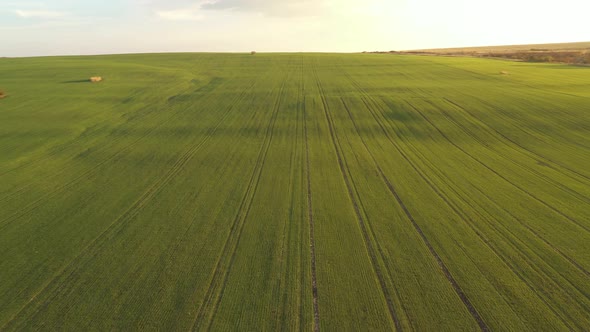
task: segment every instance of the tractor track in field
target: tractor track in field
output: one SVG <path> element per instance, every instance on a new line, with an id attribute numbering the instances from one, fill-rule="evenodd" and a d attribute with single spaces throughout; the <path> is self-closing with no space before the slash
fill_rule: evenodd
<path id="1" fill-rule="evenodd" d="M 572 328 L 554 308 L 548 303 L 546 299 L 541 296 L 538 291 L 533 288 L 520 273 L 516 271 L 512 265 L 506 259 L 496 248 L 491 246 L 490 241 L 485 238 L 467 219 L 436 187 L 422 172 L 418 170 L 414 163 L 410 161 L 406 155 L 398 148 L 397 150 L 401 153 L 404 158 L 420 176 L 431 188 L 441 200 L 447 204 L 453 211 L 478 237 L 505 265 L 509 269 L 545 304 L 564 324 L 570 328 Z M 579 269 L 585 274 L 588 272 L 579 264 L 559 250 L 535 233 L 536 236 L 553 248 L 557 250 L 559 254 Z M 521 254 L 524 260 L 530 263 L 529 259 L 524 258 L 526 255 L 512 243 L 510 246 Z M 389 136 L 385 129 L 383 128 L 381 123 L 378 123 L 393 145 L 396 145 Z M 549 277 L 546 273 L 533 268 L 538 275 L 542 275 Z M 374 114 L 374 110 L 364 101 L 363 101 L 368 109 Z M 501 233 L 496 226 L 491 225 L 499 235 Z M 361 92 L 362 88 L 349 77 Z M 380 121 L 374 115 L 376 121 Z M 557 287 L 563 289 L 561 286 L 557 285 Z M 522 221 L 516 220 L 520 223 Z M 381 174 L 383 172 L 379 170 Z M 367 94 L 363 91 L 365 95 Z M 524 226 L 528 228 L 525 224 Z"/>
<path id="2" fill-rule="evenodd" d="M 296 191 L 294 182 L 295 174 L 295 167 L 297 155 L 299 127 L 299 115 L 300 111 L 298 108 L 295 114 L 296 123 L 294 130 L 294 139 L 290 146 L 289 161 L 289 180 L 288 184 L 290 201 L 289 204 L 289 218 L 284 220 L 281 231 L 281 237 L 279 255 L 277 259 L 280 262 L 279 265 L 280 276 L 277 283 L 277 289 L 280 294 L 284 286 L 287 282 L 288 271 L 288 267 L 292 264 L 289 255 L 285 255 L 286 249 L 291 243 L 290 235 L 292 230 L 288 230 L 288 220 L 294 220 L 292 215 L 293 207 L 293 193 Z M 279 299 L 274 320 L 274 331 L 282 331 L 286 330 L 285 323 L 287 315 L 287 307 L 288 305 L 287 292 L 278 296 Z M 291 65 L 292 61 L 288 63 Z"/>
<path id="3" fill-rule="evenodd" d="M 471 132 L 459 123 L 450 115 L 445 111 L 439 108 L 441 114 L 454 124 L 458 128 L 466 134 L 473 138 L 476 141 L 481 142 L 481 145 L 486 147 L 489 151 L 502 157 L 509 162 L 535 175 L 541 179 L 554 186 L 557 187 L 575 197 L 579 200 L 589 204 L 590 198 L 587 197 L 570 188 L 565 186 L 561 183 L 556 181 L 528 166 L 509 158 L 504 158 L 504 155 L 493 149 L 478 138 Z M 523 152 L 505 142 L 501 142 L 511 149 L 523 155 Z M 579 182 L 579 179 L 574 178 L 570 175 L 558 170 L 557 171 L 569 178 Z M 428 103 L 437 109 L 438 107 L 429 101 Z M 518 145 L 517 146 L 527 151 L 529 151 Z M 478 118 L 471 117 L 480 122 Z M 489 128 L 488 124 L 483 126 Z M 555 168 L 551 167 L 549 168 L 556 170 Z M 456 106 L 455 104 L 451 103 L 451 104 Z"/>
<path id="4" fill-rule="evenodd" d="M 358 137 L 359 137 L 364 148 L 367 153 L 371 158 L 378 172 L 381 169 L 375 158 L 373 154 L 369 149 L 361 134 L 356 122 L 355 122 L 350 109 L 342 97 L 340 99 L 354 127 Z M 390 266 L 385 258 L 385 255 L 381 246 L 379 242 L 375 240 L 376 245 L 379 253 L 381 257 L 389 276 L 393 279 L 393 274 L 391 270 Z M 399 293 L 395 287 L 394 291 L 397 298 L 400 299 L 400 305 L 407 319 L 406 309 L 402 301 Z M 369 223 L 369 228 L 374 239 L 378 238 Z"/>
<path id="5" fill-rule="evenodd" d="M 459 219 L 463 221 L 468 228 L 482 241 L 485 246 L 493 252 L 496 257 L 501 260 L 503 264 L 523 282 L 539 299 L 541 301 L 566 325 L 570 328 L 571 327 L 555 310 L 547 301 L 546 299 L 540 296 L 538 291 L 533 288 L 532 286 L 514 267 L 499 250 L 492 246 L 490 240 L 484 237 L 480 230 L 476 228 L 471 219 L 465 215 L 442 193 L 441 189 L 437 186 L 411 161 L 408 158 L 404 153 L 400 151 L 405 160 L 407 161 L 416 172 L 429 186 L 433 191 L 455 214 Z M 507 239 L 497 227 L 491 223 L 488 223 L 500 237 L 505 238 L 513 249 L 521 254 L 521 258 L 531 267 L 533 263 L 526 256 L 511 240 Z M 469 205 L 453 188 L 449 189 L 456 194 L 463 202 Z M 545 273 L 534 269 L 536 274 L 550 277 Z M 475 211 L 481 218 L 486 219 L 479 212 Z M 508 232 L 513 236 L 514 236 L 509 230 Z M 419 154 L 416 150 L 415 152 Z"/>
<path id="6" fill-rule="evenodd" d="M 52 149 L 50 153 L 29 160 L 10 169 L 0 172 L 0 176 L 31 166 L 35 166 L 35 165 L 52 157 L 61 152 L 66 151 L 70 149 L 72 144 L 78 141 L 82 138 L 86 138 L 95 136 L 99 132 L 95 132 L 89 135 L 85 135 L 86 130 L 77 136 L 69 141 L 55 146 Z M 103 151 L 102 150 L 108 149 L 108 145 L 103 145 L 99 147 L 93 152 Z M 147 117 L 159 115 L 158 113 L 154 112 L 150 112 L 144 116 Z M 122 137 L 116 139 L 110 141 L 115 142 L 121 141 Z M 141 109 L 137 109 L 136 112 Z M 140 114 L 138 117 L 143 115 Z M 135 119 L 136 117 L 132 118 Z"/>
<path id="7" fill-rule="evenodd" d="M 304 125 L 305 147 L 306 169 L 307 198 L 309 229 L 310 253 L 311 269 L 312 293 L 314 320 L 314 331 L 318 332 L 320 327 L 320 318 L 318 300 L 317 275 L 316 262 L 316 254 L 315 237 L 314 224 L 312 200 L 311 175 L 310 155 L 309 150 L 309 142 L 307 124 L 307 118 L 305 106 L 305 94 L 303 97 L 303 119 Z"/>
<path id="8" fill-rule="evenodd" d="M 494 174 L 502 179 L 507 183 L 516 188 L 527 195 L 559 215 L 586 231 L 590 233 L 590 228 L 589 228 L 575 219 L 569 216 L 558 209 L 550 205 L 527 190 L 518 185 L 511 181 L 501 174 L 471 154 L 454 142 L 439 128 L 429 119 L 417 108 L 413 104 L 406 102 L 409 106 L 413 109 L 423 118 L 448 142 L 460 151 L 485 168 Z"/>
<path id="9" fill-rule="evenodd" d="M 85 131 L 80 134 L 74 138 L 67 142 L 62 143 L 52 147 L 50 153 L 46 154 L 28 160 L 22 163 L 4 171 L 0 172 L 0 177 L 5 175 L 28 167 L 33 166 L 54 156 L 61 152 L 66 151 L 71 148 L 71 144 L 72 144 L 78 141 L 83 137 L 86 138 L 94 136 L 98 133 L 96 132 L 87 136 L 83 136 Z M 105 146 L 102 146 L 98 149 L 105 149 Z"/>
<path id="10" fill-rule="evenodd" d="M 505 208 L 496 203 L 488 194 L 476 187 L 473 188 L 484 196 L 497 207 L 512 217 L 512 218 L 540 240 L 555 251 L 565 259 L 571 263 L 583 273 L 586 275 L 590 276 L 590 272 L 583 267 L 572 258 L 556 247 L 543 237 L 536 231 L 521 220 Z M 450 185 L 447 180 L 441 180 L 446 183 L 451 191 L 464 203 L 471 206 L 471 204 L 461 197 L 463 196 Z M 419 157 L 432 172 L 435 173 L 439 170 L 434 169 L 421 153 L 413 147 L 414 152 L 421 157 Z M 424 172 L 420 172 L 416 170 L 423 179 L 429 184 L 428 176 L 424 175 Z M 493 228 L 502 236 L 502 232 L 492 223 L 487 223 Z M 518 237 L 505 227 L 505 226 L 502 226 L 511 236 Z M 430 186 L 437 194 L 439 194 L 434 187 L 439 187 L 433 184 Z M 456 214 L 460 216 L 459 210 L 452 207 Z M 481 240 L 487 243 L 488 241 L 480 236 Z M 446 198 L 440 197 L 446 202 Z M 517 251 L 523 253 L 521 249 Z M 445 176 L 441 174 L 441 178 Z M 447 202 L 447 206 L 451 204 Z"/>
<path id="11" fill-rule="evenodd" d="M 385 175 L 382 169 L 377 162 L 374 156 L 362 138 L 361 139 L 365 148 L 371 157 L 382 180 L 401 208 L 406 216 L 412 224 L 414 228 L 421 238 L 436 261 L 445 276 L 455 291 L 474 318 L 480 327 L 482 331 L 489 331 L 489 329 L 485 323 L 458 284 L 452 276 L 452 275 L 440 257 L 427 238 L 418 224 L 401 199 L 395 188 Z M 379 124 L 385 132 L 385 130 L 379 122 Z M 413 164 L 410 165 L 416 170 Z M 405 160 L 409 162 L 403 154 Z M 446 198 L 442 199 L 447 202 Z M 351 117 L 351 121 L 355 122 Z"/>
<path id="12" fill-rule="evenodd" d="M 297 193 L 297 186 L 303 184 L 297 182 L 298 175 L 304 176 L 304 170 L 301 166 L 304 161 L 303 152 L 303 139 L 302 130 L 303 126 L 301 123 L 302 111 L 299 105 L 294 111 L 295 124 L 291 135 L 295 138 L 289 144 L 289 177 L 288 186 L 289 190 L 288 217 L 284 221 L 282 225 L 281 235 L 280 255 L 278 256 L 280 276 L 277 283 L 278 296 L 277 307 L 276 311 L 273 310 L 273 316 L 274 324 L 273 331 L 284 331 L 288 329 L 288 320 L 290 309 L 288 291 L 284 291 L 289 285 L 289 269 L 293 268 L 296 270 L 301 269 L 302 265 L 301 260 L 302 254 L 299 250 L 299 256 L 293 258 L 288 253 L 295 243 L 296 246 L 301 239 L 293 239 L 295 233 L 301 236 L 302 232 L 294 231 L 292 225 L 288 225 L 291 221 L 298 220 L 294 213 L 297 209 L 296 201 Z M 292 314 L 299 318 L 297 326 L 291 329 L 301 329 L 301 318 L 303 314 L 301 310 L 301 301 L 303 297 L 298 296 Z M 301 100 L 302 96 L 302 90 L 298 88 L 297 101 Z M 298 281 L 303 282 L 303 277 Z M 300 244 L 298 248 L 304 247 Z M 300 295 L 304 292 L 299 292 Z"/>
<path id="13" fill-rule="evenodd" d="M 479 192 L 486 197 L 496 205 L 511 216 L 515 220 L 543 242 L 554 250 L 565 259 L 571 263 L 585 275 L 590 276 L 590 272 L 572 258 L 567 255 L 562 251 L 556 247 L 532 228 L 524 223 L 524 222 L 510 212 L 504 208 L 496 204 L 492 198 L 484 192 L 478 189 Z M 442 198 L 450 207 L 450 203 L 435 190 L 433 186 L 435 186 L 434 184 L 430 184 L 426 176 L 422 174 L 406 156 L 404 157 L 416 171 L 433 189 L 438 196 Z M 348 78 L 354 83 L 352 84 L 356 84 L 357 88 L 362 89 L 354 81 L 351 77 Z M 461 195 L 451 188 L 451 189 L 459 198 Z M 457 209 L 452 207 L 459 216 L 460 214 Z M 365 106 L 369 108 L 370 106 L 365 102 Z M 419 154 L 422 155 L 419 151 L 414 151 Z M 464 202 L 469 205 L 465 200 L 461 199 Z M 495 226 L 491 225 L 493 227 L 499 232 Z M 391 139 L 392 144 L 395 144 Z M 404 153 L 398 149 L 402 154 Z M 424 159 L 423 157 L 420 159 Z"/>
<path id="14" fill-rule="evenodd" d="M 486 332 L 491 330 L 490 329 L 452 275 L 444 262 L 432 245 L 397 192 L 395 188 L 376 161 L 375 157 L 370 151 L 363 140 L 365 147 L 371 156 L 382 179 L 388 189 L 404 212 L 406 216 L 412 224 L 414 228 L 425 244 L 433 257 L 436 261 L 444 275 L 476 322 L 481 330 Z M 420 174 L 417 170 L 415 166 L 395 143 L 383 125 L 378 119 L 374 111 L 365 98 L 369 98 L 368 95 L 361 86 L 356 83 L 353 78 L 347 75 L 349 79 L 358 90 L 366 96 L 361 99 L 372 115 L 376 122 L 389 140 L 402 156 L 418 174 Z"/>
<path id="15" fill-rule="evenodd" d="M 34 210 L 43 202 L 56 196 L 61 192 L 75 185 L 82 180 L 97 172 L 100 167 L 113 160 L 128 151 L 143 139 L 148 136 L 160 126 L 161 124 L 149 131 L 144 135 L 118 151 L 109 157 L 103 160 L 91 168 L 80 174 L 70 181 L 54 188 L 48 193 L 25 206 L 20 210 L 1 220 L 0 221 L 0 230 L 2 230 L 12 222 Z"/>
<path id="16" fill-rule="evenodd" d="M 373 115 L 390 141 L 396 148 L 404 158 L 417 173 L 431 188 L 437 195 L 441 199 L 450 207 L 453 211 L 478 237 L 505 265 L 509 269 L 544 303 L 566 326 L 571 327 L 555 310 L 547 301 L 545 298 L 541 297 L 537 291 L 524 278 L 521 274 L 517 272 L 514 268 L 498 250 L 490 245 L 489 241 L 484 238 L 480 231 L 475 228 L 466 218 L 435 186 L 408 158 L 403 151 L 400 150 L 389 136 L 385 129 L 374 114 L 374 110 L 363 100 L 366 106 Z M 557 250 L 561 255 L 585 274 L 588 272 L 579 264 L 569 257 L 565 256 L 562 251 Z M 520 253 L 525 261 L 530 263 L 529 259 L 524 258 L 527 256 L 510 241 L 512 247 Z M 533 268 L 537 274 L 551 278 L 546 273 Z M 496 227 L 492 225 L 496 232 L 501 233 Z M 379 172 L 384 176 L 379 166 L 377 165 Z M 541 240 L 549 244 L 546 240 L 541 238 Z M 563 289 L 561 286 L 556 284 L 557 287 Z M 362 89 L 357 85 L 358 90 Z M 386 177 L 384 180 L 387 181 Z"/>
<path id="17" fill-rule="evenodd" d="M 510 247 L 520 254 L 522 258 L 537 275 L 547 277 L 553 285 L 566 293 L 571 294 L 571 291 L 564 288 L 562 284 L 556 281 L 546 272 L 547 267 L 565 280 L 581 295 L 590 300 L 590 296 L 582 291 L 557 269 L 545 262 L 546 268 L 542 268 L 528 257 L 519 247 L 514 240 L 510 239 L 509 237 L 519 240 L 518 236 L 505 226 L 501 226 L 510 236 L 504 234 L 496 227 L 491 225 L 499 235 L 504 238 Z M 489 200 L 493 202 L 494 206 L 508 214 L 515 221 L 522 226 L 536 238 L 546 245 L 549 249 L 554 251 L 562 258 L 571 264 L 581 273 L 587 277 L 590 277 L 590 272 L 573 259 L 566 254 L 561 250 L 553 245 L 529 226 L 524 223 L 521 219 L 515 216 L 509 211 L 496 203 L 481 190 L 474 188 Z M 533 250 L 535 249 L 524 242 L 520 240 L 523 246 L 534 252 L 536 257 L 541 261 L 545 258 Z M 506 260 L 506 265 L 522 280 L 520 274 L 514 270 Z M 542 298 L 540 299 L 550 308 L 553 308 Z M 500 254 L 496 254 L 504 261 L 505 260 Z M 532 291 L 538 293 L 535 289 L 529 286 Z M 586 310 L 590 309 L 585 305 Z M 522 281 L 528 284 L 525 280 Z M 567 325 L 570 324 L 563 322 Z"/>
<path id="18" fill-rule="evenodd" d="M 561 317 L 549 303 L 542 297 L 538 293 L 509 262 L 496 248 L 490 245 L 490 241 L 485 238 L 476 227 L 469 223 L 471 219 L 463 215 L 458 208 L 455 207 L 436 187 L 436 185 L 430 183 L 427 176 L 425 175 L 414 166 L 413 163 L 404 156 L 404 157 L 422 178 L 425 182 L 429 184 L 431 188 L 455 213 L 458 217 L 462 219 L 466 224 L 485 244 L 505 265 L 509 269 L 543 302 L 560 318 L 565 325 L 571 326 L 561 318 Z M 521 259 L 526 262 L 534 271 L 538 276 L 544 276 L 552 280 L 547 272 L 538 269 L 528 256 L 511 239 L 506 237 L 500 229 L 492 223 L 488 223 L 500 237 L 504 238 L 513 249 L 520 254 Z M 583 268 L 580 264 L 547 241 L 531 228 L 524 223 L 505 209 L 500 207 L 504 211 L 516 220 L 520 224 L 531 232 L 543 242 L 558 253 L 562 257 L 571 263 L 584 274 L 588 276 L 588 271 Z M 463 199 L 459 193 L 449 185 L 449 189 L 457 195 L 462 202 L 471 205 Z M 553 282 L 554 286 L 568 293 L 572 293 L 565 289 L 560 284 Z M 489 196 L 477 188 L 475 188 L 496 205 L 497 205 Z M 504 226 L 502 226 L 511 236 L 517 238 L 511 231 Z M 427 165 L 434 174 L 438 171 Z M 413 148 L 418 156 L 423 154 Z M 580 293 L 582 293 L 579 289 L 575 289 Z M 487 219 L 478 213 L 482 218 Z M 423 160 L 428 165 L 429 163 Z M 530 249 L 530 247 L 523 244 Z M 538 254 L 537 257 L 541 258 Z M 568 280 L 570 284 L 572 283 Z"/>
<path id="19" fill-rule="evenodd" d="M 80 140 L 83 134 L 79 134 L 75 139 L 57 146 L 48 154 L 34 159 L 17 166 L 12 169 L 0 173 L 0 177 L 11 172 L 19 170 L 28 166 L 33 166 L 40 162 L 51 158 L 61 152 L 71 149 L 70 145 Z M 126 151 L 142 139 L 150 135 L 156 129 L 161 127 L 172 120 L 175 116 L 170 116 L 169 118 L 159 123 L 147 133 L 143 135 L 135 141 L 122 148 L 123 151 L 116 152 L 116 154 Z M 8 195 L 0 197 L 0 202 L 6 201 L 13 197 L 17 196 L 30 187 L 35 187 L 35 183 L 29 183 L 16 189 Z M 122 136 L 112 139 L 108 136 L 109 144 L 100 145 L 91 152 L 93 153 L 98 153 L 107 150 L 127 136 Z M 149 119 L 159 115 L 157 112 L 151 111 L 140 119 L 142 120 Z M 61 169 L 60 171 L 51 175 L 51 179 L 68 172 L 67 169 Z M 85 138 L 96 136 L 97 132 L 84 137 Z M 121 128 L 113 128 L 111 134 L 115 132 Z M 84 177 L 89 174 L 84 172 L 80 176 Z M 140 115 L 133 118 L 134 120 L 143 115 Z M 127 122 L 121 125 L 130 123 Z M 3 223 L 0 220 L 0 225 Z M 73 181 L 78 178 L 77 176 Z"/>
<path id="20" fill-rule="evenodd" d="M 535 237 L 559 254 L 563 258 L 569 262 L 574 266 L 582 273 L 590 278 L 590 272 L 579 263 L 550 242 L 530 226 L 525 223 L 522 219 L 516 216 L 510 211 L 494 201 L 492 198 L 483 191 L 478 188 L 473 188 L 475 189 L 489 200 L 499 209 L 503 211 L 507 214 L 514 220 L 517 222 Z M 507 230 L 513 237 L 518 237 L 515 235 L 507 229 Z M 502 227 L 506 229 L 505 225 Z"/>
<path id="21" fill-rule="evenodd" d="M 549 89 L 544 89 L 540 87 L 536 87 L 525 83 L 520 81 L 510 81 L 511 84 L 519 86 L 523 86 L 546 93 L 551 93 L 560 95 L 564 95 L 572 97 L 583 98 L 585 99 L 590 97 L 583 96 Z M 476 79 L 488 79 L 493 78 L 483 73 L 447 64 L 432 61 L 431 63 L 434 64 L 455 70 L 457 70 L 472 74 Z M 496 77 L 493 79 L 499 83 L 505 84 L 507 81 L 500 80 Z"/>
<path id="22" fill-rule="evenodd" d="M 231 268 L 235 259 L 237 249 L 242 232 L 256 193 L 264 166 L 268 151 L 272 142 L 274 127 L 280 106 L 283 92 L 286 83 L 286 79 L 282 84 L 279 90 L 271 118 L 268 124 L 264 139 L 257 157 L 255 165 L 246 190 L 231 226 L 230 231 L 223 246 L 221 254 L 218 259 L 205 295 L 198 309 L 190 330 L 199 330 L 206 316 L 206 308 L 212 305 L 213 307 L 206 324 L 205 330 L 209 330 L 223 296 Z M 226 260 L 228 261 L 224 272 L 221 270 Z"/>
<path id="23" fill-rule="evenodd" d="M 172 121 L 179 112 L 176 112 L 159 123 L 134 141 L 123 147 L 121 149 L 105 159 L 104 159 L 89 169 L 82 172 L 69 181 L 52 189 L 46 194 L 33 201 L 18 211 L 5 218 L 0 220 L 0 231 L 4 229 L 11 222 L 23 216 L 32 211 L 42 203 L 56 196 L 61 192 L 75 185 L 81 181 L 98 172 L 100 167 L 115 159 L 133 148 L 137 144 L 157 130 L 159 128 Z M 23 189 L 22 187 L 13 194 L 0 198 L 0 202 L 5 201 L 17 195 Z M 95 152 L 99 152 L 108 148 L 107 144 L 98 148 Z M 114 142 L 122 141 L 123 137 L 121 137 L 114 140 Z M 34 184 L 24 185 L 23 187 L 33 186 Z M 59 173 L 65 173 L 65 170 Z"/>
<path id="24" fill-rule="evenodd" d="M 546 134 L 538 129 L 527 127 L 527 124 L 518 119 L 516 119 L 508 114 L 506 112 L 503 108 L 493 104 L 488 101 L 487 99 L 471 95 L 469 96 L 473 98 L 478 102 L 496 111 L 503 120 L 507 120 L 513 123 L 513 127 L 523 133 L 534 138 L 536 141 L 541 141 L 545 144 L 552 144 L 549 142 L 547 142 L 547 138 L 549 138 Z M 561 135 L 557 136 L 565 141 L 569 144 L 577 146 L 579 148 L 587 151 L 590 150 L 587 145 L 581 144 L 577 141 L 567 137 Z M 588 176 L 584 174 L 583 178 L 588 178 Z M 536 136 L 534 133 L 541 135 L 542 136 Z"/>
<path id="25" fill-rule="evenodd" d="M 328 104 L 325 96 L 325 92 L 322 86 L 317 72 L 317 68 L 313 67 L 314 71 L 316 82 L 318 88 L 330 134 L 332 143 L 335 150 L 340 171 L 347 188 L 349 198 L 352 204 L 359 224 L 366 248 L 370 258 L 372 267 L 379 282 L 382 293 L 386 301 L 390 318 L 394 324 L 397 331 L 402 330 L 401 323 L 397 316 L 391 295 L 387 287 L 383 273 L 380 266 L 367 229 L 364 218 L 354 193 L 357 189 L 353 189 L 354 184 L 347 173 L 347 166 L 342 151 L 341 145 L 334 128 L 334 124 L 330 114 Z"/>
<path id="26" fill-rule="evenodd" d="M 433 184 L 423 172 L 400 151 L 400 152 L 404 158 L 417 173 L 430 187 L 441 200 L 471 229 L 484 244 L 487 247 L 502 261 L 504 265 L 516 275 L 540 300 L 566 325 L 570 328 L 571 327 L 555 310 L 547 301 L 547 300 L 539 295 L 537 290 L 532 287 L 530 283 L 526 281 L 524 277 L 518 272 L 514 268 L 505 257 L 505 255 L 501 254 L 495 247 L 491 246 L 490 241 L 485 238 L 482 234 L 472 223 L 471 218 L 466 217 L 457 207 L 449 201 L 436 185 Z M 526 257 L 520 248 L 519 250 L 510 240 L 512 248 L 519 252 L 524 257 Z M 501 237 L 501 233 L 496 226 L 490 224 Z M 535 272 L 540 275 L 544 275 L 549 277 L 546 273 L 535 270 Z M 530 265 L 532 264 L 528 259 L 522 258 Z M 457 194 L 452 188 L 451 190 Z M 382 172 L 379 168 L 379 172 L 382 173 Z"/>
<path id="27" fill-rule="evenodd" d="M 183 234 L 184 234 L 183 237 L 184 239 L 190 230 L 195 224 L 196 219 L 195 221 L 194 219 L 186 228 Z M 234 106 L 240 102 L 246 94 L 246 92 L 243 92 L 235 101 L 230 108 L 234 109 Z M 171 251 L 175 252 L 180 247 L 181 241 L 178 241 L 175 245 L 173 250 Z M 255 83 L 247 89 L 244 91 L 248 91 L 250 90 L 254 87 Z M 226 122 L 223 118 L 219 123 L 219 125 Z M 200 195 L 200 191 L 199 194 L 193 199 L 197 199 Z M 174 257 L 174 254 L 171 254 L 171 257 Z M 158 273 L 161 275 L 163 272 Z"/>
<path id="28" fill-rule="evenodd" d="M 515 216 L 505 208 L 499 206 L 499 208 L 508 214 L 521 225 L 526 229 L 535 237 L 539 239 L 549 247 L 555 251 L 563 258 L 569 262 L 574 266 L 581 272 L 587 276 L 590 276 L 590 272 L 572 258 L 567 255 L 562 251 L 553 245 L 536 231 L 521 220 Z M 553 184 L 575 196 L 584 202 L 588 202 L 588 199 L 582 195 L 566 187 L 564 187 L 560 184 Z M 528 169 L 535 174 L 540 177 L 547 178 L 547 177 L 533 170 Z M 449 119 L 458 127 L 465 131 L 455 120 Z M 479 190 L 477 190 L 481 193 L 491 201 L 493 201 L 491 197 Z M 527 168 L 519 163 L 512 161 L 513 163 L 522 167 Z M 448 118 L 451 117 L 445 112 L 442 113 Z M 508 229 L 507 231 L 512 234 Z M 562 174 L 566 173 L 560 172 Z M 495 226 L 491 226 L 495 228 Z"/>
<path id="29" fill-rule="evenodd" d="M 187 150 L 172 166 L 166 174 L 157 180 L 128 208 L 118 217 L 101 233 L 95 238 L 72 260 L 55 274 L 39 291 L 32 296 L 30 300 L 15 313 L 0 329 L 1 330 L 8 326 L 30 305 L 65 273 L 72 266 L 76 265 L 77 267 L 71 270 L 62 283 L 69 281 L 75 276 L 75 272 L 81 268 L 91 258 L 96 255 L 102 246 L 104 246 L 110 233 L 115 232 L 110 238 L 116 237 L 130 220 L 137 215 L 144 206 L 148 202 L 185 166 L 213 135 L 233 109 L 234 103 L 220 118 L 217 124 L 204 139 Z M 44 302 L 38 305 L 32 318 L 36 317 L 39 312 L 48 305 L 51 300 L 59 295 L 60 288 L 58 287 Z M 84 261 L 83 258 L 91 254 L 94 255 Z M 149 135 L 154 129 L 142 137 Z"/>
<path id="30" fill-rule="evenodd" d="M 503 254 L 500 253 L 496 248 L 491 246 L 489 241 L 472 224 L 468 222 L 466 217 L 443 196 L 425 177 L 417 171 L 420 176 L 428 183 L 435 192 L 467 225 L 486 245 L 522 282 L 526 284 L 529 289 L 552 311 L 559 317 L 564 324 L 571 328 L 570 324 L 565 321 L 545 299 L 539 295 L 539 292 L 530 285 L 519 272 L 516 271 L 513 265 L 509 263 Z M 516 220 L 520 224 L 532 233 L 536 237 L 553 249 L 561 256 L 568 261 L 587 276 L 589 272 L 573 259 L 554 246 L 532 229 L 505 209 L 501 208 Z M 552 278 L 545 272 L 533 266 L 526 254 L 511 241 L 508 245 L 520 253 L 522 259 L 526 261 L 537 274 L 545 276 L 552 280 Z M 499 229 L 491 223 L 487 223 L 502 237 L 505 237 Z M 478 188 L 478 191 L 491 200 L 489 196 L 482 192 Z M 558 284 L 554 284 L 559 288 L 570 293 Z M 461 196 L 454 189 L 450 189 L 459 197 Z M 507 229 L 507 231 L 513 236 L 515 235 Z M 461 199 L 464 203 L 468 204 L 465 200 Z M 416 168 L 412 165 L 415 170 Z"/>
<path id="31" fill-rule="evenodd" d="M 135 141 L 125 146 L 119 151 L 114 154 L 88 170 L 84 171 L 78 176 L 74 177 L 74 179 L 64 184 L 67 185 L 71 182 L 77 182 L 78 177 L 85 177 L 90 174 L 94 173 L 93 169 L 102 165 L 106 161 L 112 160 L 112 158 L 128 150 L 143 138 L 148 136 L 153 130 L 152 130 L 139 138 Z M 0 198 L 1 203 L 19 195 L 29 188 L 36 187 L 35 183 L 31 182 L 29 183 L 17 188 L 9 194 Z M 69 149 L 65 146 L 58 151 L 54 151 L 49 154 L 36 159 L 36 163 L 49 159 L 58 153 Z M 104 144 L 91 152 L 96 153 L 107 150 L 112 146 Z M 60 175 L 67 173 L 67 168 L 62 168 L 59 172 L 52 174 L 51 177 L 54 178 Z M 109 141 L 110 144 L 116 143 L 123 140 L 123 136 Z M 1 174 L 0 176 L 18 170 L 14 169 Z M 154 130 L 158 127 L 169 121 L 162 122 Z M 77 140 L 72 141 L 63 145 L 71 144 Z M 33 164 L 35 163 L 27 163 L 27 165 Z M 23 168 L 27 166 L 24 164 Z"/>
<path id="32" fill-rule="evenodd" d="M 230 109 L 233 109 L 235 105 L 241 101 L 246 94 L 246 91 L 250 91 L 255 86 L 256 82 L 255 82 L 239 96 L 230 107 Z M 174 257 L 176 252 L 180 246 L 182 242 L 183 241 L 177 241 L 170 253 L 170 258 Z M 194 225 L 196 220 L 193 220 L 186 228 L 184 232 L 183 233 L 183 238 L 186 238 L 186 236 L 190 230 Z M 164 272 L 163 270 L 158 273 L 158 277 L 159 279 L 162 274 L 165 274 L 165 270 Z M 226 121 L 223 117 L 222 120 L 218 123 L 217 127 Z M 229 115 L 229 109 L 228 112 L 224 117 L 227 118 L 227 115 Z M 200 194 L 195 197 L 196 200 L 200 195 Z"/>
<path id="33" fill-rule="evenodd" d="M 474 115 L 464 107 L 453 101 L 447 98 L 442 98 L 452 105 L 461 110 L 470 116 L 475 119 L 490 130 L 494 132 L 501 137 L 519 148 L 524 151 L 526 151 L 540 159 L 547 161 L 564 169 L 578 176 L 590 181 L 590 177 L 585 175 L 551 159 L 536 152 L 526 147 L 505 135 L 495 128 L 488 124 L 484 122 Z M 580 180 L 567 173 L 560 171 L 560 173 L 569 177 L 569 178 L 580 182 Z M 488 104 L 488 106 L 496 108 Z M 556 168 L 549 166 L 553 169 Z"/>

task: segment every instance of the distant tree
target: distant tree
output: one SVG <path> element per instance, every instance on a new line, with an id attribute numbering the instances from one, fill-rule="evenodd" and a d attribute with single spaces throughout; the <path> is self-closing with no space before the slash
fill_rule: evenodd
<path id="1" fill-rule="evenodd" d="M 255 51 L 251 51 L 251 55 L 254 55 L 258 52 Z"/>

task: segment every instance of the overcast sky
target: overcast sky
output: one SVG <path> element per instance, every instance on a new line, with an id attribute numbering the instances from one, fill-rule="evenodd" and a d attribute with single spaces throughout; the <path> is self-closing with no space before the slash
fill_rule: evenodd
<path id="1" fill-rule="evenodd" d="M 590 0 L 562 0 L 557 2 L 546 0 L 273 0 L 70 0 L 33 1 L 0 0 L 0 56 L 13 56 L 147 52 L 172 52 L 191 51 L 200 52 L 287 51 L 291 52 L 306 51 L 348 52 L 401 50 L 427 48 L 581 41 L 590 41 Z"/>

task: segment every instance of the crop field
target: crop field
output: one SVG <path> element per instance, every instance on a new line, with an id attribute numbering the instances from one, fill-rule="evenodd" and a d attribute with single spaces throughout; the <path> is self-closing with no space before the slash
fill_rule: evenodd
<path id="1" fill-rule="evenodd" d="M 0 330 L 85 330 L 339 331 L 364 330 L 433 331 L 590 331 L 590 68 L 481 59 L 367 54 L 155 54 L 102 56 L 0 59 L 0 200 Z M 90 76 L 102 76 L 102 83 L 88 83 Z"/>

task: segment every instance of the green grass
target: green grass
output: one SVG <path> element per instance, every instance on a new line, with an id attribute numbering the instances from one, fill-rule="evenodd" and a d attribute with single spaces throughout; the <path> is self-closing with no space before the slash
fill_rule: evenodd
<path id="1" fill-rule="evenodd" d="M 520 63 L 470 58 L 316 54 L 165 54 L 11 59 L 0 59 L 0 89 L 8 96 L 0 101 L 0 330 L 310 330 L 343 331 L 348 330 L 495 331 L 590 330 L 590 68 Z M 105 82 L 93 84 L 82 81 L 93 75 L 103 76 Z"/>

